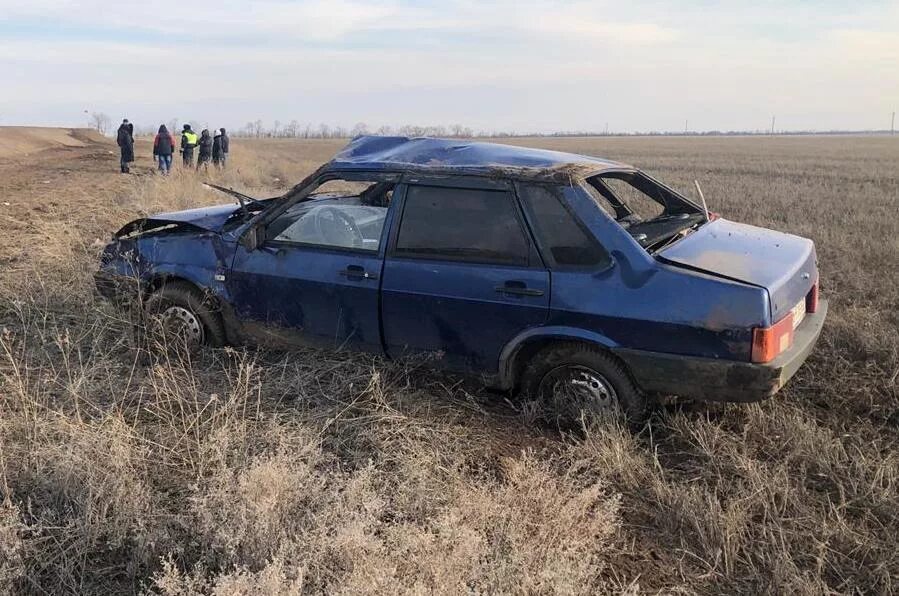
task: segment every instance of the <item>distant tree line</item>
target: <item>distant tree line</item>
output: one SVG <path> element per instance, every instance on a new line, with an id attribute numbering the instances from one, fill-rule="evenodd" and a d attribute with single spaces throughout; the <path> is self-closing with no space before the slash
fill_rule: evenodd
<path id="1" fill-rule="evenodd" d="M 643 131 L 619 132 L 584 130 L 562 131 L 547 133 L 523 132 L 492 130 L 477 130 L 458 124 L 447 126 L 438 125 L 434 126 L 407 125 L 397 126 L 384 125 L 374 128 L 363 122 L 358 123 L 349 129 L 340 125 L 316 124 L 302 124 L 294 119 L 285 125 L 276 119 L 270 127 L 266 127 L 261 119 L 248 123 L 241 128 L 231 132 L 235 136 L 254 138 L 353 138 L 364 135 L 422 137 L 467 138 L 564 137 L 616 137 L 639 136 L 736 136 L 771 135 L 772 131 L 762 129 L 750 130 L 668 131 Z M 883 134 L 889 134 L 890 130 L 777 130 L 773 134 L 780 135 Z"/>
<path id="2" fill-rule="evenodd" d="M 456 124 L 449 126 L 426 126 L 406 125 L 394 127 L 389 125 L 385 125 L 375 128 L 363 122 L 358 122 L 351 129 L 339 125 L 300 123 L 297 119 L 284 123 L 276 119 L 270 127 L 265 126 L 262 119 L 246 123 L 242 128 L 231 132 L 235 136 L 257 138 L 352 138 L 365 135 L 398 136 L 466 137 L 482 136 L 471 129 L 460 124 Z"/>
<path id="3" fill-rule="evenodd" d="M 345 139 L 365 135 L 421 137 L 466 138 L 488 137 L 493 138 L 536 137 L 604 137 L 649 136 L 732 136 L 771 135 L 771 130 L 651 131 L 613 132 L 600 132 L 588 130 L 560 131 L 550 133 L 516 132 L 489 130 L 476 130 L 460 124 L 431 126 L 409 125 L 394 126 L 384 125 L 374 128 L 361 121 L 349 128 L 339 125 L 301 123 L 296 119 L 286 123 L 276 120 L 269 127 L 260 119 L 246 123 L 242 128 L 229 130 L 229 134 L 236 137 L 255 138 Z M 869 134 L 890 134 L 890 130 L 797 130 L 793 131 L 779 130 L 773 134 L 782 135 L 804 135 Z M 219 128 L 220 124 L 215 123 L 211 126 L 204 120 L 180 120 L 174 117 L 165 123 L 169 131 L 175 134 L 180 133 L 182 123 L 190 123 L 193 129 L 198 132 L 205 128 Z M 104 135 L 113 130 L 112 120 L 106 113 L 90 113 L 89 125 Z M 141 137 L 157 133 L 158 124 L 146 125 L 135 123 L 135 134 Z"/>

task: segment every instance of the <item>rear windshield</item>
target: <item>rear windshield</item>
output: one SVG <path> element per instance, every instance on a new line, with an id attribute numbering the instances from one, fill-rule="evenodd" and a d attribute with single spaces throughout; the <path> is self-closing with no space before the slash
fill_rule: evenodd
<path id="1" fill-rule="evenodd" d="M 701 207 L 643 173 L 638 171 L 620 171 L 604 173 L 587 179 L 586 190 L 601 207 L 635 238 L 639 244 L 650 252 L 655 252 L 688 234 L 705 222 L 705 214 Z"/>

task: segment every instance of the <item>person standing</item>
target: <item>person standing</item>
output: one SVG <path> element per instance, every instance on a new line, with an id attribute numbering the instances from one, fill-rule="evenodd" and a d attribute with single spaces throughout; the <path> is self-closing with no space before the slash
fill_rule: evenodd
<path id="1" fill-rule="evenodd" d="M 175 144 L 175 139 L 169 132 L 163 123 L 159 128 L 153 144 L 153 157 L 157 160 L 160 173 L 166 175 L 170 172 L 172 163 Z"/>
<path id="2" fill-rule="evenodd" d="M 181 139 L 181 150 L 184 166 L 189 167 L 193 167 L 193 152 L 198 143 L 198 137 L 191 129 L 190 124 L 184 124 Z"/>
<path id="3" fill-rule="evenodd" d="M 221 130 L 216 130 L 214 134 L 212 149 L 212 161 L 217 170 L 223 168 L 223 154 L 222 135 Z"/>
<path id="4" fill-rule="evenodd" d="M 213 140 L 209 133 L 208 129 L 204 129 L 201 134 L 198 144 L 199 150 L 196 167 L 197 172 L 202 164 L 206 172 L 208 172 L 208 166 L 212 153 Z"/>
<path id="5" fill-rule="evenodd" d="M 229 138 L 226 132 L 226 128 L 220 128 L 221 136 L 222 155 L 221 158 L 221 168 L 224 169 L 228 155 L 229 151 Z"/>
<path id="6" fill-rule="evenodd" d="M 134 150 L 133 125 L 126 119 L 124 119 L 117 131 L 117 143 L 120 148 L 120 169 L 122 174 L 130 172 L 129 164 L 134 161 Z"/>

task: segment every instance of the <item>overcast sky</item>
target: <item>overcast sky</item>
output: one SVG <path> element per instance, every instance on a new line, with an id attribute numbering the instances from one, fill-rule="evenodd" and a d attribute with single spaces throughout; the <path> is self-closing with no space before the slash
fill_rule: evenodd
<path id="1" fill-rule="evenodd" d="M 888 129 L 892 110 L 899 109 L 899 2 L 859 0 L 718 2 L 686 1 L 571 2 L 460 0 L 429 2 L 332 0 L 227 2 L 198 0 L 125 2 L 94 1 L 0 0 L 0 125 L 85 125 L 85 109 L 150 125 L 172 119 L 237 128 L 254 119 L 336 124 L 351 127 L 354 123 L 442 125 L 461 123 L 476 129 L 545 132 L 560 130 L 683 130 L 686 119 L 693 130 L 752 130 L 768 128 L 775 113 L 778 129 Z"/>

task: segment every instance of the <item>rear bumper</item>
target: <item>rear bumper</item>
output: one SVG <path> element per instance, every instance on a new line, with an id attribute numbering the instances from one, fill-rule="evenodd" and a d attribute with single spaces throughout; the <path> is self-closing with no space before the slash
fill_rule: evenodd
<path id="1" fill-rule="evenodd" d="M 711 401 L 749 402 L 763 400 L 773 395 L 784 386 L 806 360 L 813 349 L 821 332 L 828 309 L 827 300 L 819 300 L 817 312 L 808 315 L 795 333 L 793 346 L 771 362 L 763 364 L 694 357 L 626 349 L 618 349 L 614 352 L 626 363 L 639 387 L 646 392 L 669 394 Z"/>

